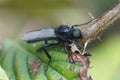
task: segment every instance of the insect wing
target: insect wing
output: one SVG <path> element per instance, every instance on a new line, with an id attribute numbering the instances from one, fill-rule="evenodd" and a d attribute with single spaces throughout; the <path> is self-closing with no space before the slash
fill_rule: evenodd
<path id="1" fill-rule="evenodd" d="M 54 34 L 54 29 L 42 29 L 44 30 L 33 31 L 29 32 L 24 35 L 23 40 L 24 40 L 28 42 L 34 42 L 44 40 L 52 39 L 56 37 L 55 32 Z"/>

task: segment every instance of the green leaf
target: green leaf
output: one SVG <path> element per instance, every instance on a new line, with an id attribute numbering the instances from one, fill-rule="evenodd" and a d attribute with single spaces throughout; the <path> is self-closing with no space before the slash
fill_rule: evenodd
<path id="1" fill-rule="evenodd" d="M 0 80 L 9 80 L 5 72 L 1 67 L 0 65 Z"/>
<path id="2" fill-rule="evenodd" d="M 45 72 L 48 61 L 48 60 L 47 56 L 44 54 L 43 50 L 39 50 L 41 51 L 38 53 L 35 51 L 38 49 L 43 45 L 43 42 L 37 43 L 36 42 L 36 46 L 32 46 L 35 44 L 29 44 L 25 42 L 22 41 L 18 42 L 8 41 L 4 41 L 3 46 L 3 48 L 1 52 L 0 53 L 0 63 L 2 67 L 5 71 L 9 79 L 10 80 L 79 80 L 79 76 L 78 73 L 81 66 L 82 68 L 81 64 L 71 64 L 67 59 L 68 57 L 64 50 L 64 48 L 60 45 L 55 46 L 48 48 L 47 49 L 50 54 L 52 57 L 52 59 L 47 71 L 45 75 Z M 72 66 L 72 70 L 71 68 Z"/>

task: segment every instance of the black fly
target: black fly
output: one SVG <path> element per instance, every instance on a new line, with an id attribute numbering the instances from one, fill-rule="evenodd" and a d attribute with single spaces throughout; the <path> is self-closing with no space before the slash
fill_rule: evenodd
<path id="1" fill-rule="evenodd" d="M 65 47 L 66 44 L 75 43 L 77 39 L 82 39 L 82 34 L 80 30 L 78 29 L 73 28 L 75 27 L 85 25 L 91 22 L 92 20 L 88 22 L 83 24 L 78 25 L 74 25 L 70 27 L 67 25 L 62 25 L 57 28 L 51 29 L 52 28 L 48 29 L 45 29 L 33 31 L 29 32 L 24 35 L 23 40 L 24 40 L 29 43 L 32 43 L 40 41 L 45 41 L 45 45 L 38 50 L 43 49 L 43 51 L 44 51 L 46 55 L 49 59 L 47 66 L 47 69 L 51 61 L 51 56 L 46 49 L 46 47 L 50 47 L 51 46 L 60 44 L 60 43 Z M 49 40 L 55 40 L 55 43 L 48 43 Z"/>

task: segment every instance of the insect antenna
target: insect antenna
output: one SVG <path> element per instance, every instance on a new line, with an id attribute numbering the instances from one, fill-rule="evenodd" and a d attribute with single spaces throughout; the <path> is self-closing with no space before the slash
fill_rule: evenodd
<path id="1" fill-rule="evenodd" d="M 80 26 L 86 25 L 93 21 L 94 19 L 91 20 L 85 23 L 81 24 L 76 24 L 71 26 L 71 28 L 77 27 Z"/>

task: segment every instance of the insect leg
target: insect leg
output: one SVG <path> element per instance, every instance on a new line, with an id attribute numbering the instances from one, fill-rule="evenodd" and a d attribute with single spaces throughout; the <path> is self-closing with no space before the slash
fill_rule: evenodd
<path id="1" fill-rule="evenodd" d="M 45 40 L 45 44 L 48 44 L 47 40 Z"/>
<path id="2" fill-rule="evenodd" d="M 40 49 L 44 49 L 43 50 L 48 58 L 49 59 L 45 72 L 45 74 L 51 61 L 51 56 L 46 49 L 46 47 L 48 47 L 59 44 L 61 42 L 57 42 L 57 43 L 46 44 L 41 48 L 37 50 L 37 53 Z"/>
<path id="3" fill-rule="evenodd" d="M 45 72 L 45 74 L 48 69 L 48 67 L 51 61 L 51 56 L 48 52 L 45 47 L 42 47 L 42 48 L 44 51 L 46 55 L 49 59 L 48 64 L 47 62 L 47 66 Z"/>

